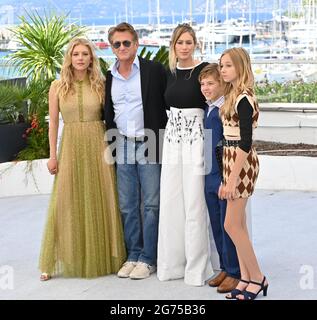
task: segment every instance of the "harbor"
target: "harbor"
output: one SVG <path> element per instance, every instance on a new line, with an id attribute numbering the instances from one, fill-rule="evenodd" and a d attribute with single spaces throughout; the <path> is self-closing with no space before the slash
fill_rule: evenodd
<path id="1" fill-rule="evenodd" d="M 300 4 L 296 1 L 289 1 L 289 10 L 283 14 L 281 9 L 277 7 L 268 15 L 260 14 L 251 10 L 251 1 L 245 1 L 245 5 L 240 14 L 232 14 L 229 8 L 229 0 L 225 2 L 222 14 L 215 10 L 215 1 L 207 0 L 202 8 L 205 12 L 198 16 L 194 16 L 192 6 L 188 14 L 177 18 L 160 16 L 160 1 L 156 1 L 156 6 L 148 15 L 148 23 L 133 23 L 139 36 L 140 52 L 145 46 L 148 51 L 156 52 L 162 46 L 169 47 L 172 31 L 180 21 L 191 23 L 196 33 L 198 42 L 195 56 L 201 60 L 213 62 L 218 61 L 221 54 L 225 49 L 236 46 L 242 46 L 249 51 L 253 64 L 253 69 L 257 82 L 280 82 L 295 81 L 312 82 L 317 81 L 317 36 L 315 30 L 317 30 L 317 1 L 309 1 L 308 5 Z M 6 21 L 7 24 L 0 25 L 0 78 L 19 76 L 12 67 L 9 59 L 10 53 L 19 51 L 22 47 L 10 30 L 14 27 L 12 7 L 3 5 L 0 9 L 0 21 Z M 107 36 L 109 28 L 114 24 L 102 25 L 95 24 L 86 26 L 86 35 L 96 46 L 98 55 L 111 64 L 115 60 Z M 120 18 L 130 22 L 134 19 L 127 14 Z M 73 18 L 73 23 L 82 24 L 82 19 Z M 116 16 L 114 22 L 118 21 Z M 297 12 L 301 12 L 300 16 Z"/>

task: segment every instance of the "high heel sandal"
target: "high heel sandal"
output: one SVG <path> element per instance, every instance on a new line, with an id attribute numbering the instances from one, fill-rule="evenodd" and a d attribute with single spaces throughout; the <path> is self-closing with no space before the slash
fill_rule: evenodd
<path id="1" fill-rule="evenodd" d="M 42 273 L 40 277 L 40 281 L 47 281 L 51 279 L 51 275 L 50 275 L 47 273 Z"/>
<path id="2" fill-rule="evenodd" d="M 231 296 L 227 295 L 226 294 L 225 298 L 230 300 L 233 299 L 237 299 L 237 296 L 241 294 L 242 294 L 243 290 L 237 289 L 236 288 L 234 289 L 229 293 L 230 295 Z M 241 279 L 240 278 L 239 282 L 243 282 L 244 283 L 249 284 L 249 281 L 248 281 Z"/>
<path id="3" fill-rule="evenodd" d="M 266 278 L 264 275 L 262 282 L 260 283 L 254 281 L 250 281 L 250 283 L 257 285 L 261 287 L 259 291 L 256 293 L 250 292 L 252 291 L 243 290 L 241 294 L 243 295 L 244 299 L 239 299 L 238 297 L 238 300 L 255 300 L 260 292 L 263 291 L 263 296 L 267 296 L 268 284 L 268 282 L 265 286 L 264 284 L 266 280 Z"/>

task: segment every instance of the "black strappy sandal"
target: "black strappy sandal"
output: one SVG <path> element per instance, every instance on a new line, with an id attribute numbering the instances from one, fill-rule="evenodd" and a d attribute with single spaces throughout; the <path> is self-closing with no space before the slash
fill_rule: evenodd
<path id="1" fill-rule="evenodd" d="M 255 300 L 260 292 L 263 291 L 263 296 L 267 296 L 268 284 L 264 285 L 266 278 L 264 275 L 262 282 L 260 283 L 252 281 L 250 281 L 250 283 L 257 285 L 261 287 L 260 290 L 256 293 L 251 292 L 246 290 L 243 290 L 241 294 L 244 296 L 244 299 L 237 299 L 240 300 Z"/>
<path id="2" fill-rule="evenodd" d="M 226 294 L 225 298 L 230 300 L 233 299 L 237 299 L 237 296 L 241 294 L 242 294 L 243 290 L 238 289 L 234 289 L 229 293 L 230 295 L 231 296 L 227 295 Z M 243 282 L 244 283 L 249 284 L 249 281 L 248 281 L 241 279 L 240 278 L 239 282 Z"/>

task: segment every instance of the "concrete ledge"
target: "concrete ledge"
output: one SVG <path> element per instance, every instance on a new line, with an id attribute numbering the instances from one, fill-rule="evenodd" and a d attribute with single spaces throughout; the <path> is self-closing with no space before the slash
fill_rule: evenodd
<path id="1" fill-rule="evenodd" d="M 286 190 L 317 191 L 317 159 L 312 157 L 269 156 L 259 155 L 260 163 L 260 172 L 256 187 L 257 189 Z M 48 194 L 51 192 L 54 179 L 48 172 L 46 167 L 47 159 L 42 159 L 29 162 L 23 161 L 15 163 L 11 162 L 0 164 L 0 197 L 29 195 Z"/>
<path id="2" fill-rule="evenodd" d="M 49 175 L 46 165 L 48 159 L 41 159 L 32 161 L 9 162 L 0 164 L 0 197 L 17 196 L 28 195 L 49 194 L 51 191 L 54 179 L 54 176 Z"/>
<path id="3" fill-rule="evenodd" d="M 283 190 L 317 191 L 317 158 L 311 157 L 289 156 L 272 156 L 262 155 L 259 156 L 260 164 L 260 172 L 256 187 L 258 189 Z"/>
<path id="4" fill-rule="evenodd" d="M 254 132 L 254 139 L 259 140 L 287 143 L 304 143 L 317 145 L 317 104 L 303 103 L 260 103 L 260 113 L 258 127 Z"/>
<path id="5" fill-rule="evenodd" d="M 317 112 L 317 103 L 280 103 L 273 102 L 269 103 L 260 103 L 260 111 L 272 111 L 276 112 L 280 111 L 287 112 L 300 112 L 302 113 Z"/>

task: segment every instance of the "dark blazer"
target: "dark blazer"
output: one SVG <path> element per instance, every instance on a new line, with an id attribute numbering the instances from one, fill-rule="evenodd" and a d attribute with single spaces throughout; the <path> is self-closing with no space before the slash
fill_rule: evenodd
<path id="1" fill-rule="evenodd" d="M 213 191 L 218 192 L 219 187 L 221 182 L 221 175 L 218 163 L 216 158 L 216 154 L 215 149 L 219 141 L 223 140 L 223 128 L 221 120 L 219 114 L 219 108 L 215 107 L 207 117 L 208 109 L 208 105 L 205 110 L 204 123 L 204 127 L 211 130 L 212 137 L 207 141 L 212 141 L 211 145 L 205 145 L 205 152 L 206 156 L 210 157 L 211 152 L 212 159 L 211 168 L 211 172 L 205 176 L 205 188 L 209 190 L 209 191 Z"/>
<path id="2" fill-rule="evenodd" d="M 164 94 L 166 87 L 166 71 L 162 64 L 149 60 L 138 57 L 140 65 L 141 90 L 144 115 L 144 128 L 153 130 L 156 136 L 156 157 L 158 162 L 160 159 L 162 142 L 160 142 L 159 130 L 165 128 L 167 122 L 166 105 L 164 98 Z M 110 70 L 107 71 L 106 78 L 106 94 L 104 112 L 104 117 L 107 129 L 111 129 L 116 128 L 116 124 L 114 121 L 114 112 L 113 103 L 111 95 L 112 79 L 113 78 Z M 110 144 L 113 141 L 109 141 Z"/>

